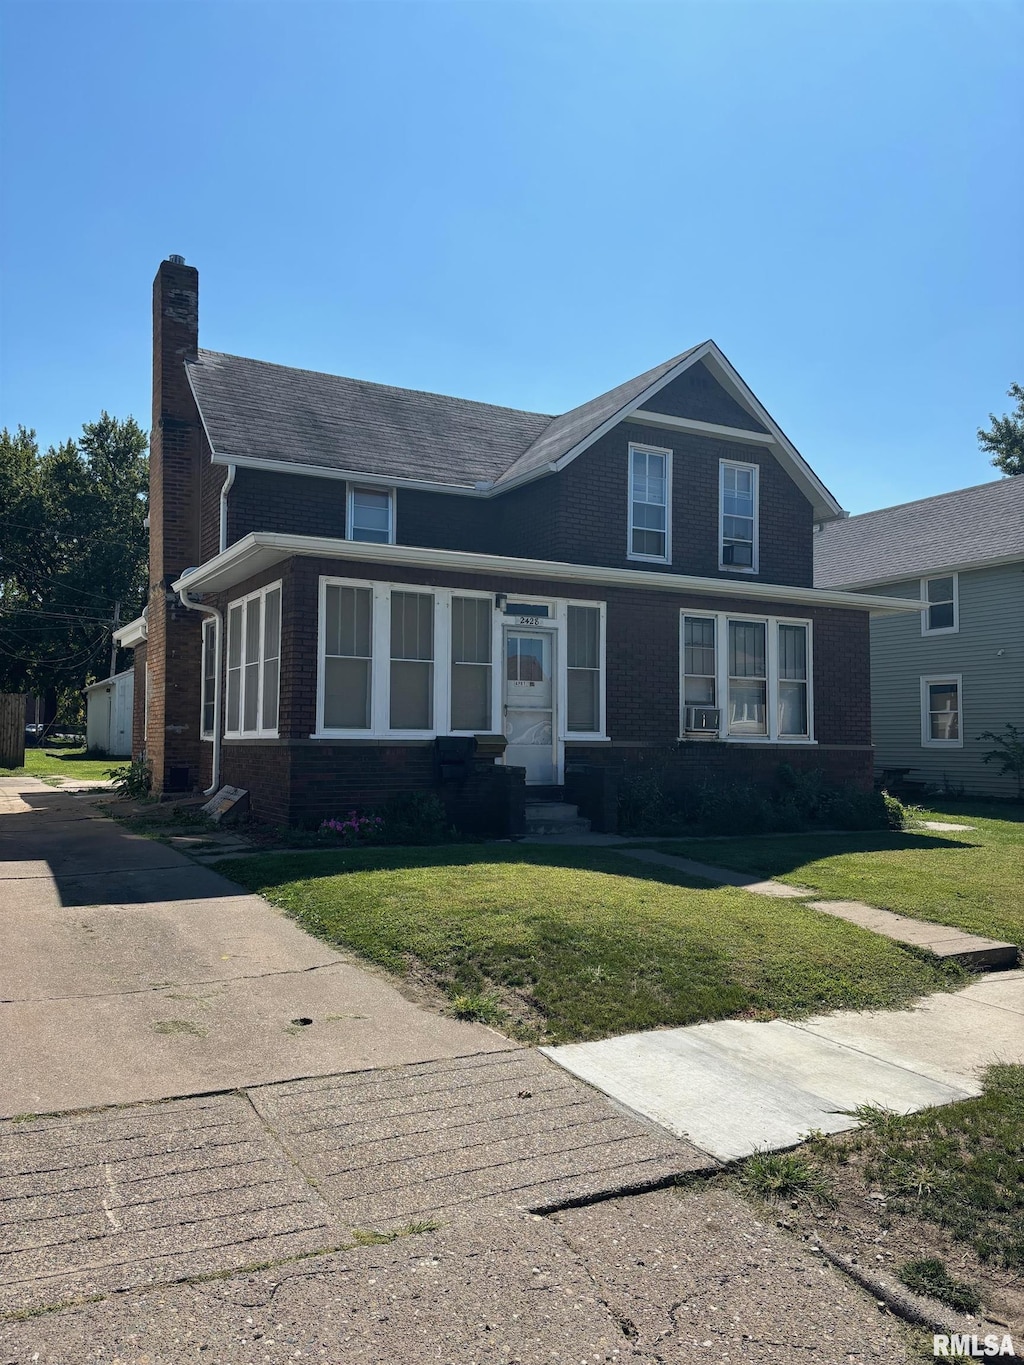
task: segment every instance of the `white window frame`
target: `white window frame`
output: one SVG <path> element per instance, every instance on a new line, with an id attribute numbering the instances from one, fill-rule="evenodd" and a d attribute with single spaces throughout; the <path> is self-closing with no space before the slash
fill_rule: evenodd
<path id="1" fill-rule="evenodd" d="M 215 652 L 214 665 L 214 718 L 216 718 L 216 701 L 221 685 L 221 654 L 219 646 L 219 633 L 217 619 L 213 617 L 204 617 L 202 624 L 202 633 L 200 707 L 200 736 L 202 741 L 213 741 L 215 728 L 205 729 L 205 716 L 206 704 L 205 689 L 206 685 L 208 652 L 210 648 L 208 637 L 212 636 L 212 647 Z"/>
<path id="2" fill-rule="evenodd" d="M 627 475 L 627 559 L 634 561 L 661 564 L 672 564 L 672 476 L 673 450 L 642 443 L 630 442 L 628 448 Z M 633 477 L 632 470 L 634 453 L 652 454 L 664 457 L 666 462 L 666 499 L 665 552 L 664 556 L 643 555 L 633 552 Z"/>
<path id="3" fill-rule="evenodd" d="M 346 519 L 345 538 L 353 541 L 354 497 L 357 492 L 366 492 L 387 496 L 389 509 L 388 544 L 396 544 L 396 488 L 392 486 L 361 483 L 348 483 L 346 493 Z M 384 542 L 355 542 L 359 543 L 386 543 Z"/>
<path id="4" fill-rule="evenodd" d="M 724 572 L 756 575 L 759 571 L 759 485 L 760 466 L 756 464 L 728 459 L 721 459 L 719 463 L 719 516 L 718 527 L 719 569 Z M 752 473 L 753 516 L 752 537 L 752 562 L 750 566 L 728 564 L 724 562 L 725 472 L 727 468 L 747 470 Z"/>
<path id="5" fill-rule="evenodd" d="M 959 633 L 959 611 L 958 572 L 929 575 L 920 579 L 920 597 L 924 605 L 921 614 L 921 636 L 933 636 Z M 935 604 L 930 603 L 928 597 L 928 583 L 947 578 L 952 579 L 953 625 L 948 627 L 931 628 L 929 622 L 930 606 Z"/>
<path id="6" fill-rule="evenodd" d="M 279 738 L 279 728 L 281 688 L 283 672 L 281 651 L 282 647 L 284 618 L 282 580 L 278 579 L 241 598 L 230 600 L 224 613 L 225 631 L 231 610 L 239 606 L 243 607 L 240 630 L 241 634 L 242 656 L 239 684 L 239 730 L 224 729 L 224 739 Z M 281 593 L 280 632 L 278 647 L 278 711 L 275 725 L 271 728 L 265 728 L 260 725 L 263 709 L 263 691 L 266 660 L 265 647 L 266 596 L 276 590 Z M 245 702 L 245 657 L 244 653 L 249 603 L 261 599 L 256 711 L 257 729 L 244 730 Z M 225 698 L 225 728 L 227 723 L 227 711 Z M 225 663 L 224 677 L 226 686 L 227 668 Z"/>
<path id="7" fill-rule="evenodd" d="M 922 747 L 950 750 L 963 748 L 964 723 L 962 674 L 946 674 L 928 675 L 920 677 L 921 739 Z M 952 685 L 957 689 L 958 738 L 949 740 L 936 739 L 931 736 L 930 718 L 931 714 L 929 690 L 931 685 Z"/>
<path id="8" fill-rule="evenodd" d="M 491 729 L 487 733 L 503 733 L 504 663 L 504 628 L 519 628 L 520 618 L 504 615 L 495 593 L 423 583 L 396 583 L 327 575 L 320 577 L 318 609 L 316 728 L 310 739 L 431 739 L 439 735 L 471 735 L 479 732 L 451 729 L 451 601 L 454 596 L 489 600 L 492 612 L 491 652 L 492 656 Z M 560 745 L 567 741 L 606 741 L 607 624 L 605 602 L 592 599 L 542 599 L 551 608 L 541 627 L 551 630 L 556 639 L 556 698 L 558 721 L 557 739 Z M 329 586 L 369 589 L 371 593 L 370 725 L 366 728 L 327 728 L 324 724 L 326 661 L 323 646 L 326 636 L 326 594 Z M 434 598 L 434 685 L 433 728 L 425 730 L 394 730 L 390 728 L 390 611 L 392 591 L 431 594 Z M 566 642 L 568 606 L 598 608 L 600 613 L 600 731 L 567 731 L 567 697 Z"/>
<path id="9" fill-rule="evenodd" d="M 813 623 L 812 619 L 786 616 L 767 616 L 738 612 L 712 612 L 691 607 L 680 609 L 678 629 L 678 716 L 680 741 L 692 741 L 685 728 L 685 617 L 715 619 L 716 678 L 716 705 L 721 715 L 718 738 L 721 742 L 739 744 L 770 744 L 778 746 L 803 746 L 816 744 L 814 724 Z M 728 628 L 730 622 L 764 624 L 766 628 L 766 686 L 767 732 L 763 734 L 730 734 L 728 730 L 729 694 Z M 779 625 L 794 625 L 806 628 L 807 656 L 807 735 L 784 735 L 779 733 Z"/>

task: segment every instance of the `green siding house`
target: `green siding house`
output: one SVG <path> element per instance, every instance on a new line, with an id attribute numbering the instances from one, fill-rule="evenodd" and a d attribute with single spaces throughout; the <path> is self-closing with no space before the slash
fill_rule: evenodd
<path id="1" fill-rule="evenodd" d="M 1024 727 L 1024 477 L 1017 476 L 825 524 L 815 535 L 815 587 L 847 589 L 922 600 L 921 616 L 873 615 L 870 626 L 872 718 L 876 773 L 907 768 L 906 776 L 934 788 L 1001 797 L 1016 796 L 1016 779 L 1000 774 L 998 765 L 982 761 L 992 742 L 979 738 L 986 731 L 1001 732 L 1007 721 Z"/>

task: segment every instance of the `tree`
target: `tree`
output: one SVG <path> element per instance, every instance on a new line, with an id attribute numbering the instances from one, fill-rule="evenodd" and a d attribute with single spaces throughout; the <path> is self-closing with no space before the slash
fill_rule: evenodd
<path id="1" fill-rule="evenodd" d="M 120 422 L 104 411 L 97 422 L 84 424 L 81 439 L 67 441 L 40 454 L 34 431 L 21 427 L 0 432 L 0 691 L 66 692 L 80 689 L 90 678 L 107 676 L 115 604 L 119 604 L 122 623 L 139 613 L 147 598 L 147 535 L 144 524 L 148 486 L 147 436 L 132 417 Z"/>
<path id="2" fill-rule="evenodd" d="M 1007 395 L 1016 400 L 1016 407 L 1013 413 L 998 418 L 993 414 L 989 414 L 991 425 L 990 430 L 978 429 L 979 446 L 992 456 L 991 463 L 1006 475 L 1024 475 L 1024 387 L 1012 382 Z"/>

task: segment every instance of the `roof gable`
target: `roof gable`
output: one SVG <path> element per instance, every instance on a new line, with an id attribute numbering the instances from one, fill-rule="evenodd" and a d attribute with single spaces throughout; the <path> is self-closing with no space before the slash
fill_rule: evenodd
<path id="1" fill-rule="evenodd" d="M 1024 557 L 1024 476 L 1005 479 L 878 510 L 828 524 L 814 536 L 814 583 L 821 587 L 847 587 L 894 582 L 948 570 L 977 567 Z"/>
<path id="2" fill-rule="evenodd" d="M 765 434 L 777 457 L 813 505 L 816 519 L 838 515 L 840 506 L 755 398 L 714 342 L 709 340 L 557 417 L 435 394 L 387 386 L 202 350 L 185 365 L 215 459 L 227 463 L 260 464 L 334 477 L 366 477 L 490 496 L 565 467 L 614 426 L 664 393 L 670 405 L 734 416 L 737 428 Z"/>

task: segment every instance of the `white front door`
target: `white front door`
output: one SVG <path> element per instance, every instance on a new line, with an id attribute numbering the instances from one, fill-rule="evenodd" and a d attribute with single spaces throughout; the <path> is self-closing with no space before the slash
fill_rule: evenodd
<path id="1" fill-rule="evenodd" d="M 558 779 L 557 725 L 555 712 L 556 694 L 554 683 L 554 631 L 541 629 L 505 628 L 504 711 L 504 732 L 507 742 L 504 760 L 507 765 L 525 768 L 527 785 L 553 785 Z"/>

